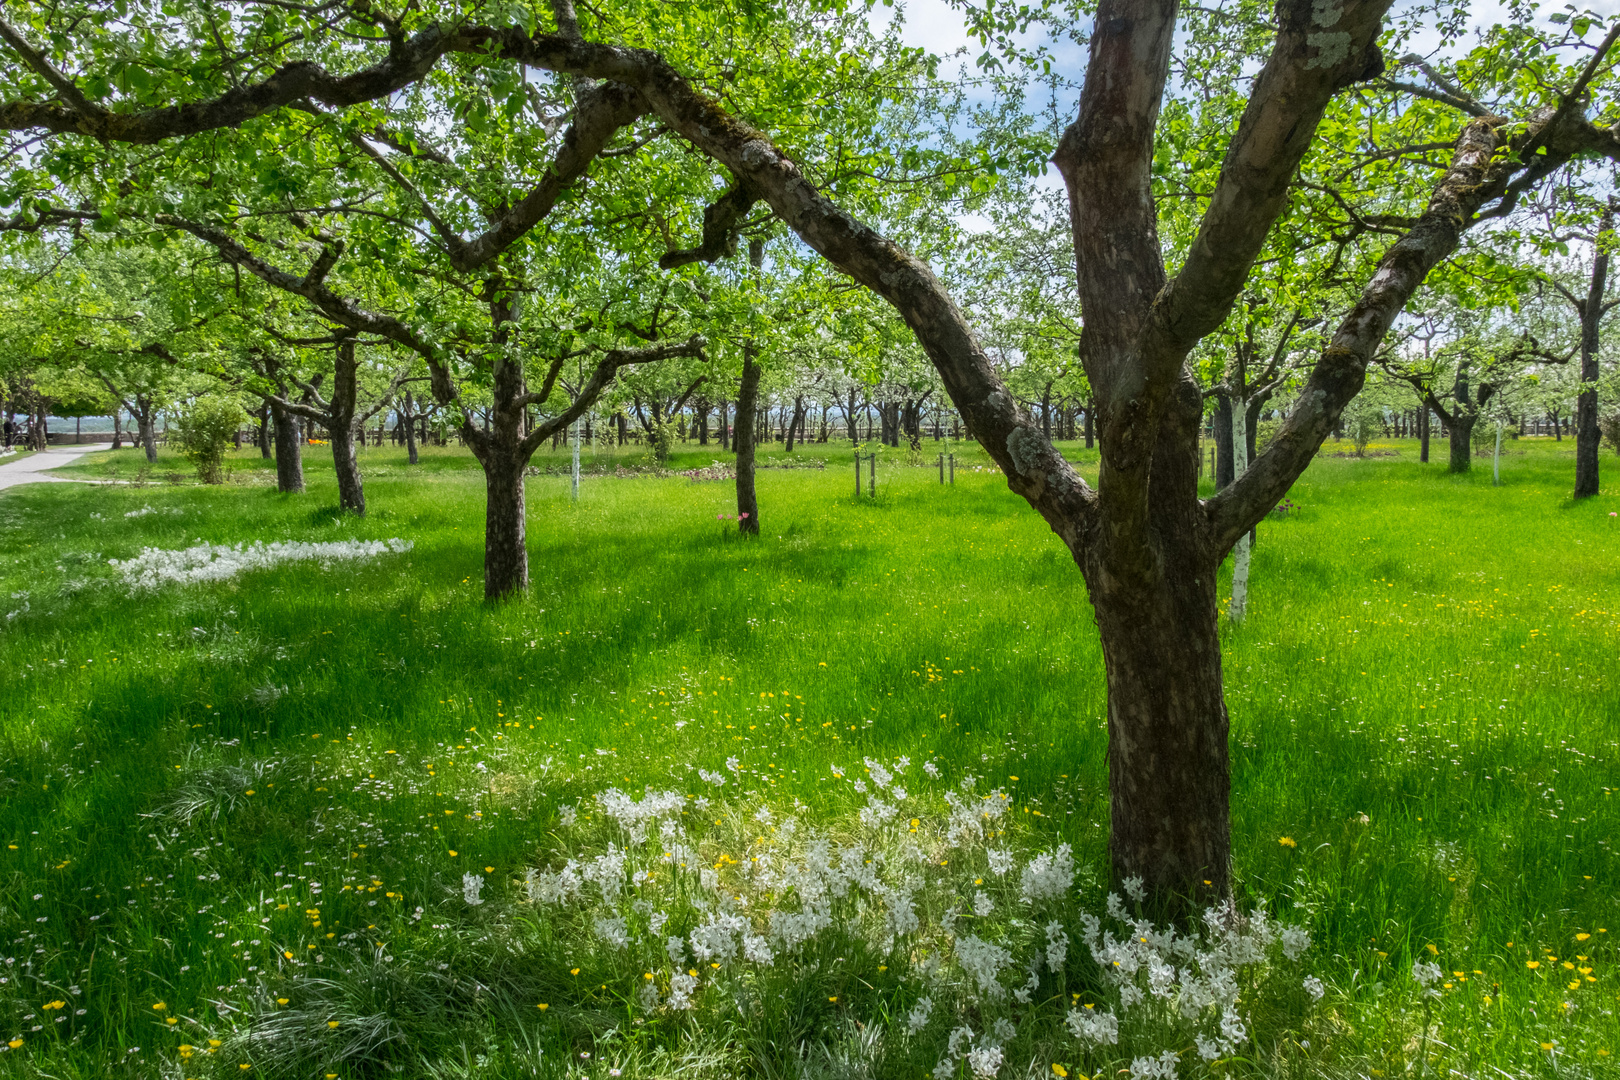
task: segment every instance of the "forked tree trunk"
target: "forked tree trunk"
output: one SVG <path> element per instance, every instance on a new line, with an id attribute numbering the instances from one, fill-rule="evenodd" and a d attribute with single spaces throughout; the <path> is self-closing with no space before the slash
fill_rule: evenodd
<path id="1" fill-rule="evenodd" d="M 759 531 L 759 516 L 755 482 L 755 437 L 756 407 L 761 370 L 755 356 L 756 346 L 750 341 L 744 346 L 742 371 L 737 402 L 736 423 L 733 439 L 737 457 L 736 468 L 736 487 L 739 531 L 746 535 L 757 535 Z"/>
<path id="2" fill-rule="evenodd" d="M 304 492 L 305 486 L 302 465 L 300 431 L 296 416 L 290 410 L 271 404 L 271 413 L 275 435 L 274 442 L 278 492 L 291 494 Z"/>
<path id="3" fill-rule="evenodd" d="M 122 448 L 123 442 L 123 435 L 121 409 L 115 407 L 113 411 L 114 435 L 111 449 L 116 450 Z"/>
<path id="4" fill-rule="evenodd" d="M 803 395 L 795 397 L 792 415 L 788 423 L 785 444 L 785 451 L 790 453 L 793 449 L 796 440 L 802 441 L 804 436 L 802 430 L 806 416 Z"/>
<path id="5" fill-rule="evenodd" d="M 354 341 L 350 339 L 339 343 L 334 362 L 334 383 L 327 423 L 330 434 L 341 509 L 349 510 L 363 516 L 365 512 L 363 482 L 357 459 L 357 441 L 364 442 L 363 420 L 356 422 L 358 388 L 357 381 L 357 363 Z"/>
<path id="6" fill-rule="evenodd" d="M 1430 455 L 1431 418 L 1429 408 L 1426 404 L 1419 412 L 1417 425 L 1420 444 L 1420 463 L 1428 463 Z"/>

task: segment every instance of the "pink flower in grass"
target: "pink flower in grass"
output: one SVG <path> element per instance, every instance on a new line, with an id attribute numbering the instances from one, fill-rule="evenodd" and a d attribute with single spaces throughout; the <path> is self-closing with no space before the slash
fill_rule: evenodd
<path id="1" fill-rule="evenodd" d="M 746 511 L 739 514 L 739 519 L 745 519 L 749 517 L 749 515 Z"/>

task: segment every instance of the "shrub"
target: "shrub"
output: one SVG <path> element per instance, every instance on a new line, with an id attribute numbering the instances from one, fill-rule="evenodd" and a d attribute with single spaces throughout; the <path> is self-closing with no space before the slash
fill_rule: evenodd
<path id="1" fill-rule="evenodd" d="M 669 424 L 655 421 L 647 435 L 648 454 L 653 464 L 660 466 L 667 464 L 673 448 L 673 436 Z"/>
<path id="2" fill-rule="evenodd" d="M 238 402 L 220 395 L 207 394 L 197 398 L 191 407 L 176 419 L 176 441 L 183 454 L 196 468 L 198 478 L 204 483 L 219 484 L 224 482 L 225 476 L 223 465 L 226 450 L 232 443 L 235 433 L 248 418 Z"/>
<path id="3" fill-rule="evenodd" d="M 1256 454 L 1263 453 L 1274 439 L 1282 424 L 1281 420 L 1275 419 L 1266 419 L 1256 422 L 1256 438 L 1255 442 Z"/>
<path id="4" fill-rule="evenodd" d="M 1382 411 L 1378 406 L 1357 397 L 1344 412 L 1343 426 L 1346 436 L 1352 440 L 1356 457 L 1364 456 L 1367 446 L 1381 430 L 1382 422 Z"/>
<path id="5" fill-rule="evenodd" d="M 1603 442 L 1620 455 L 1620 412 L 1616 412 L 1604 417 L 1599 420 Z"/>

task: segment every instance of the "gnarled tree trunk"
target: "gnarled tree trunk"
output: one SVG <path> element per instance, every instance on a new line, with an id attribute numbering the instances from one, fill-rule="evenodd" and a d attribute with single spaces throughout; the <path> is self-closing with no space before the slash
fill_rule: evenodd
<path id="1" fill-rule="evenodd" d="M 155 429 L 156 411 L 151 402 L 138 398 L 132 413 L 136 421 L 138 438 L 148 463 L 155 464 L 157 460 L 156 431 Z"/>
<path id="2" fill-rule="evenodd" d="M 1092 535 L 1074 554 L 1085 578 L 1101 638 L 1107 679 L 1111 821 L 1110 853 L 1118 878 L 1140 877 L 1151 891 L 1193 902 L 1226 894 L 1230 873 L 1228 713 L 1224 702 L 1218 621 L 1217 579 L 1221 553 L 1210 546 L 1196 495 L 1201 399 L 1189 380 L 1161 426 L 1152 461 L 1153 496 L 1145 544 Z M 1110 457 L 1105 443 L 1104 468 Z"/>
<path id="3" fill-rule="evenodd" d="M 526 546 L 526 511 L 524 469 L 528 457 L 490 449 L 480 459 L 486 475 L 485 599 L 498 599 L 526 590 L 528 583 L 528 562 Z"/>
<path id="4" fill-rule="evenodd" d="M 274 433 L 274 444 L 278 492 L 287 494 L 302 493 L 305 487 L 302 465 L 301 440 L 297 418 L 290 410 L 272 402 L 270 406 Z"/>
<path id="5" fill-rule="evenodd" d="M 340 507 L 363 516 L 365 512 L 363 481 L 357 459 L 357 438 L 363 440 L 363 418 L 358 424 L 356 420 L 358 388 L 357 371 L 358 367 L 354 342 L 350 339 L 339 343 L 334 365 L 334 383 L 327 423 L 330 432 Z"/>
<path id="6" fill-rule="evenodd" d="M 404 396 L 403 428 L 408 454 L 408 464 L 413 465 L 419 464 L 419 452 L 416 434 L 416 418 L 413 407 L 415 402 L 411 394 L 408 390 Z"/>
<path id="7" fill-rule="evenodd" d="M 1447 422 L 1449 433 L 1449 458 L 1448 471 L 1452 473 L 1465 473 L 1470 471 L 1472 455 L 1471 436 L 1478 419 L 1477 414 L 1465 414 L 1460 411 L 1451 416 Z"/>

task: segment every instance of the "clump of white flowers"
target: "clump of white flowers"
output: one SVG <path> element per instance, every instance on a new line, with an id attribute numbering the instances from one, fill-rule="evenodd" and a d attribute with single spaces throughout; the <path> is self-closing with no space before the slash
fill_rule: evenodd
<path id="1" fill-rule="evenodd" d="M 694 792 L 607 789 L 594 797 L 594 816 L 557 808 L 563 848 L 527 873 L 521 898 L 546 909 L 545 921 L 626 979 L 626 995 L 646 1023 L 688 1014 L 755 1017 L 793 995 L 812 995 L 868 1024 L 842 987 L 886 983 L 884 1010 L 898 1006 L 891 1034 L 934 1065 L 935 1076 L 990 1078 L 1039 1050 L 1085 1059 L 1087 1071 L 1129 1072 L 1134 1080 L 1174 1077 L 1180 1064 L 1238 1056 L 1252 1038 L 1243 1004 L 1270 980 L 1306 1008 L 1325 993 L 1321 981 L 1297 968 L 1311 941 L 1304 929 L 1278 923 L 1263 907 L 1244 913 L 1230 905 L 1207 912 L 1200 927 L 1157 926 L 1131 909 L 1147 892 L 1133 880 L 1097 914 L 1079 907 L 1075 886 L 1079 874 L 1070 845 L 1042 837 L 1030 816 L 1014 815 L 1011 796 L 999 789 L 980 794 L 972 776 L 949 788 L 903 792 L 894 783 L 911 762 L 864 759 L 860 779 L 835 768 L 832 775 L 862 798 L 850 816 L 822 826 L 800 818 L 804 806 L 771 806 L 753 795 L 724 806 Z M 724 777 L 702 773 L 705 786 Z"/>
<path id="2" fill-rule="evenodd" d="M 316 543 L 294 541 L 229 545 L 202 544 L 178 550 L 147 548 L 137 557 L 127 560 L 109 560 L 109 565 L 119 572 L 125 585 L 133 592 L 151 591 L 167 586 L 227 580 L 247 571 L 265 569 L 284 563 L 310 561 L 324 565 L 370 561 L 387 554 L 400 554 L 412 549 L 412 541 L 396 538 L 383 541 L 354 540 Z"/>
<path id="3" fill-rule="evenodd" d="M 1412 965 L 1412 977 L 1418 984 L 1425 999 L 1438 999 L 1441 995 L 1436 984 L 1440 982 L 1444 973 L 1438 965 L 1417 960 Z"/>
<path id="4" fill-rule="evenodd" d="M 463 896 L 465 903 L 471 906 L 479 906 L 484 902 L 481 898 L 481 891 L 485 882 L 483 876 L 469 872 L 463 875 Z"/>

